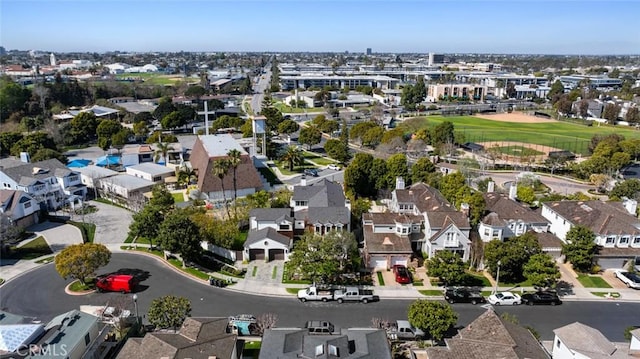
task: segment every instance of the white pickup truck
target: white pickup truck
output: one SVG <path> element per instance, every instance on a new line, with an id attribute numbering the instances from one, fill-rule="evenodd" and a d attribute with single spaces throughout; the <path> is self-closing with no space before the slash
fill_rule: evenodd
<path id="1" fill-rule="evenodd" d="M 616 270 L 615 272 L 615 276 L 619 279 L 624 283 L 625 283 L 627 287 L 636 289 L 640 289 L 640 275 L 626 271 L 622 270 Z"/>
<path id="2" fill-rule="evenodd" d="M 303 302 L 310 301 L 321 301 L 325 302 L 329 301 L 334 300 L 334 295 L 336 292 L 336 290 L 332 288 L 325 288 L 314 286 L 307 287 L 309 288 L 299 290 L 297 296 L 299 300 Z"/>
<path id="3" fill-rule="evenodd" d="M 391 327 L 387 329 L 387 335 L 389 339 L 394 340 L 417 340 L 425 338 L 425 333 L 421 330 L 413 326 L 406 320 L 397 320 L 396 322 L 391 324 Z"/>

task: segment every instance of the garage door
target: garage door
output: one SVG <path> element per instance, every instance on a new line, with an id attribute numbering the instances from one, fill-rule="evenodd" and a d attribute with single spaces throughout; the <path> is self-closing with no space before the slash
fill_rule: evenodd
<path id="1" fill-rule="evenodd" d="M 249 252 L 250 257 L 250 260 L 264 260 L 265 258 L 265 254 L 263 249 L 250 249 L 250 254 Z"/>
<path id="2" fill-rule="evenodd" d="M 284 260 L 285 258 L 284 253 L 284 249 L 269 249 L 269 259 L 272 260 Z"/>
<path id="3" fill-rule="evenodd" d="M 372 256 L 369 263 L 369 267 L 375 270 L 376 269 L 387 269 L 387 261 L 386 257 L 382 256 Z"/>
<path id="4" fill-rule="evenodd" d="M 406 257 L 402 256 L 403 257 L 392 257 L 391 260 L 391 265 L 402 265 L 406 267 L 408 263 L 408 261 Z"/>

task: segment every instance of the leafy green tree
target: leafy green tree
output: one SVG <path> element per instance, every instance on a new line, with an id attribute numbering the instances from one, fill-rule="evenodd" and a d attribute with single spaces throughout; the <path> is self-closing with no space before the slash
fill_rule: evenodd
<path id="1" fill-rule="evenodd" d="M 15 156 L 19 156 L 20 152 L 27 152 L 33 157 L 39 150 L 44 149 L 51 149 L 57 151 L 57 147 L 55 143 L 51 137 L 47 133 L 41 132 L 35 132 L 37 133 L 32 133 L 25 136 L 17 142 L 13 144 L 10 148 L 11 148 L 10 153 Z"/>
<path id="2" fill-rule="evenodd" d="M 4 157 L 10 154 L 10 150 L 13 145 L 23 139 L 22 133 L 18 132 L 2 132 L 0 135 L 0 156 Z"/>
<path id="3" fill-rule="evenodd" d="M 231 220 L 222 220 L 214 218 L 203 211 L 199 211 L 191 215 L 190 217 L 200 230 L 200 236 L 202 240 L 222 248 L 233 249 L 236 240 L 240 234 L 237 221 Z"/>
<path id="4" fill-rule="evenodd" d="M 59 160 L 63 164 L 67 163 L 67 157 L 61 154 L 60 152 L 53 149 L 45 148 L 39 148 L 31 158 L 31 161 L 36 162 L 54 158 Z"/>
<path id="5" fill-rule="evenodd" d="M 155 144 L 156 146 L 155 154 L 154 158 L 157 163 L 161 158 L 165 163 L 165 166 L 168 166 L 169 160 L 169 153 L 174 150 L 173 146 L 170 143 L 166 142 L 159 142 Z"/>
<path id="6" fill-rule="evenodd" d="M 157 185 L 152 188 L 152 197 L 150 200 L 148 205 L 156 207 L 163 213 L 168 213 L 173 207 L 175 203 L 175 199 L 165 186 Z"/>
<path id="7" fill-rule="evenodd" d="M 469 218 L 471 226 L 476 226 L 480 221 L 484 215 L 486 208 L 486 202 L 482 193 L 478 191 L 475 191 L 470 195 L 465 196 L 462 201 L 469 205 Z"/>
<path id="8" fill-rule="evenodd" d="M 618 143 L 619 146 L 622 151 L 628 154 L 629 154 L 630 158 L 633 158 L 636 162 L 640 156 L 640 139 L 626 139 L 619 142 Z"/>
<path id="9" fill-rule="evenodd" d="M 141 211 L 133 215 L 133 220 L 129 226 L 129 236 L 134 238 L 138 237 L 142 237 L 150 241 L 150 246 L 153 248 L 153 242 L 158 235 L 159 225 L 164 219 L 164 215 L 159 207 L 149 204 L 147 204 Z"/>
<path id="10" fill-rule="evenodd" d="M 528 261 L 523 267 L 523 274 L 533 286 L 547 288 L 552 287 L 560 278 L 560 272 L 553 258 L 545 253 L 539 253 L 531 256 Z"/>
<path id="11" fill-rule="evenodd" d="M 328 156 L 339 161 L 344 164 L 347 163 L 351 155 L 350 155 L 348 147 L 344 145 L 342 141 L 335 139 L 328 139 L 324 146 L 325 151 Z"/>
<path id="12" fill-rule="evenodd" d="M 400 154 L 395 154 L 389 157 L 386 162 L 387 174 L 387 183 L 389 187 L 394 184 L 397 177 L 402 177 L 406 182 L 410 182 L 409 172 L 407 158 L 405 154 L 399 153 Z"/>
<path id="13" fill-rule="evenodd" d="M 381 126 L 377 126 L 370 129 L 362 136 L 361 140 L 363 145 L 369 147 L 374 148 L 379 145 L 381 141 L 384 134 L 384 130 Z"/>
<path id="14" fill-rule="evenodd" d="M 512 283 L 518 283 L 524 280 L 523 275 L 523 268 L 531 256 L 542 252 L 535 233 L 528 232 L 523 235 L 507 239 L 503 242 L 498 240 L 491 241 L 485 245 L 484 251 L 485 261 L 493 276 L 495 277 L 497 272 L 498 262 L 500 262 L 500 278 L 503 282 Z"/>
<path id="15" fill-rule="evenodd" d="M 149 308 L 147 315 L 149 322 L 157 328 L 165 329 L 172 328 L 176 331 L 180 327 L 181 327 L 185 319 L 191 315 L 191 303 L 187 298 L 168 295 L 153 300 Z"/>
<path id="16" fill-rule="evenodd" d="M 595 255 L 597 252 L 597 245 L 595 242 L 596 237 L 592 230 L 583 226 L 573 226 L 567 233 L 565 238 L 566 242 L 562 247 L 562 252 L 566 257 L 567 261 L 571 262 L 575 270 L 582 272 L 588 272 L 592 269 Z"/>
<path id="17" fill-rule="evenodd" d="M 9 76 L 3 75 L 0 79 L 0 123 L 4 123 L 11 115 L 12 113 L 21 111 L 31 96 L 31 91 L 28 89 L 14 82 Z"/>
<path id="18" fill-rule="evenodd" d="M 118 121 L 114 120 L 110 120 L 102 120 L 96 128 L 96 132 L 98 136 L 98 142 L 102 144 L 101 147 L 106 151 L 113 143 L 113 139 L 115 135 L 124 129 L 122 125 Z"/>
<path id="19" fill-rule="evenodd" d="M 611 191 L 609 195 L 612 199 L 621 199 L 625 197 L 632 199 L 637 199 L 640 194 L 640 180 L 636 179 L 628 179 L 617 183 Z"/>
<path id="20" fill-rule="evenodd" d="M 603 118 L 608 120 L 609 125 L 610 124 L 614 124 L 616 120 L 617 120 L 621 110 L 621 106 L 613 104 L 610 103 L 605 105 L 602 115 Z"/>
<path id="21" fill-rule="evenodd" d="M 288 273 L 297 274 L 319 283 L 328 283 L 339 274 L 350 272 L 359 267 L 360 255 L 359 257 L 357 243 L 354 236 L 351 232 L 343 231 L 331 231 L 322 235 L 310 232 L 305 233 L 302 237 L 294 246 L 294 250 L 291 254 L 287 263 Z"/>
<path id="22" fill-rule="evenodd" d="M 459 189 L 466 185 L 466 181 L 463 174 L 459 172 L 454 172 L 443 177 L 440 183 L 440 187 L 439 189 L 442 195 L 450 202 L 459 204 L 456 200 Z"/>
<path id="23" fill-rule="evenodd" d="M 184 268 L 186 261 L 192 261 L 198 258 L 202 250 L 199 229 L 197 225 L 190 219 L 185 211 L 181 210 L 174 210 L 166 215 L 164 220 L 160 225 L 157 238 L 163 249 L 171 252 L 180 254 Z"/>
<path id="24" fill-rule="evenodd" d="M 434 256 L 426 261 L 426 265 L 429 276 L 438 277 L 446 285 L 455 285 L 461 283 L 465 275 L 465 265 L 459 255 L 453 252 L 445 250 L 441 250 L 436 252 Z"/>
<path id="25" fill-rule="evenodd" d="M 347 193 L 351 193 L 357 197 L 370 197 L 375 194 L 375 190 L 374 186 L 371 186 L 371 171 L 373 160 L 374 160 L 372 155 L 364 153 L 357 153 L 352 161 L 346 169 L 344 173 L 344 184 Z"/>
<path id="26" fill-rule="evenodd" d="M 280 123 L 284 120 L 283 116 L 280 110 L 272 106 L 270 106 L 261 108 L 261 115 L 266 116 L 266 123 L 268 131 L 275 131 L 278 127 Z"/>
<path id="27" fill-rule="evenodd" d="M 368 178 L 369 184 L 368 183 L 369 188 L 375 189 L 371 193 L 372 196 L 376 194 L 379 191 L 387 189 L 395 185 L 395 178 L 392 178 L 390 183 L 390 176 L 388 176 L 388 171 L 387 162 L 380 158 L 374 158 L 371 163 L 371 167 Z"/>
<path id="28" fill-rule="evenodd" d="M 390 143 L 397 138 L 400 138 L 404 143 L 404 130 L 398 127 L 393 129 L 385 131 L 381 139 L 381 143 Z"/>
<path id="29" fill-rule="evenodd" d="M 447 331 L 457 324 L 457 315 L 450 305 L 436 301 L 422 300 L 416 300 L 409 306 L 408 313 L 408 319 L 411 325 L 422 330 L 436 340 L 442 340 Z"/>
<path id="30" fill-rule="evenodd" d="M 103 244 L 93 243 L 85 243 L 68 246 L 55 256 L 54 262 L 56 270 L 64 280 L 70 278 L 79 280 L 84 286 L 86 279 L 95 275 L 95 271 L 99 268 L 108 264 L 111 257 L 111 252 Z"/>
<path id="31" fill-rule="evenodd" d="M 274 193 L 272 200 L 271 198 L 271 203 L 270 207 L 273 208 L 284 208 L 289 207 L 293 192 L 287 189 L 280 189 Z"/>
<path id="32" fill-rule="evenodd" d="M 374 128 L 379 127 L 375 122 L 362 122 L 355 124 L 350 130 L 348 134 L 348 135 L 351 140 L 358 141 L 362 142 L 362 138 L 370 129 Z"/>
<path id="33" fill-rule="evenodd" d="M 172 100 L 170 97 L 164 97 L 160 99 L 158 106 L 153 112 L 153 116 L 156 120 L 160 121 L 166 117 L 168 115 L 173 112 L 177 110 L 177 108 L 173 105 Z"/>
<path id="34" fill-rule="evenodd" d="M 181 126 L 184 125 L 180 112 L 176 111 L 173 111 L 162 118 L 160 121 L 161 124 L 163 129 L 173 129 Z"/>
<path id="35" fill-rule="evenodd" d="M 536 199 L 535 193 L 534 189 L 531 186 L 519 185 L 517 187 L 517 197 L 519 200 L 528 204 L 532 204 Z"/>
<path id="36" fill-rule="evenodd" d="M 452 122 L 448 121 L 444 121 L 434 127 L 431 136 L 431 144 L 435 147 L 439 147 L 445 144 L 451 144 L 455 143 L 455 139 L 454 126 Z"/>
<path id="37" fill-rule="evenodd" d="M 200 98 L 201 97 L 206 93 L 206 89 L 203 87 L 199 85 L 193 85 L 188 88 L 185 92 L 185 96 L 192 97 Z"/>
<path id="38" fill-rule="evenodd" d="M 149 112 L 145 111 L 135 114 L 133 120 L 134 124 L 137 123 L 142 122 L 146 124 L 146 125 L 150 125 L 153 121 L 154 120 L 153 115 Z"/>
<path id="39" fill-rule="evenodd" d="M 290 134 L 295 132 L 299 130 L 300 127 L 297 122 L 289 119 L 284 121 L 278 125 L 278 133 L 285 134 Z"/>
<path id="40" fill-rule="evenodd" d="M 301 149 L 296 146 L 288 146 L 285 151 L 282 155 L 280 159 L 282 161 L 288 163 L 289 171 L 294 171 L 294 166 L 298 165 L 299 166 L 304 164 L 304 156 Z"/>
<path id="41" fill-rule="evenodd" d="M 548 98 L 553 102 L 551 103 L 556 103 L 564 92 L 564 86 L 560 80 L 556 80 L 552 85 L 550 90 L 548 93 Z"/>
<path id="42" fill-rule="evenodd" d="M 137 139 L 144 139 L 148 133 L 149 131 L 148 125 L 144 121 L 140 121 L 138 122 L 134 122 L 133 127 L 133 132 Z"/>
<path id="43" fill-rule="evenodd" d="M 628 109 L 626 114 L 625 117 L 625 121 L 626 121 L 631 124 L 636 124 L 640 122 L 640 109 L 637 105 Z"/>
<path id="44" fill-rule="evenodd" d="M 301 129 L 300 131 L 299 140 L 298 138 L 299 144 L 308 145 L 309 150 L 313 146 L 320 143 L 322 138 L 322 133 L 317 127 L 313 126 L 309 126 Z"/>
<path id="45" fill-rule="evenodd" d="M 162 143 L 173 143 L 178 142 L 177 138 L 175 135 L 169 134 L 163 134 L 162 131 L 155 131 L 147 138 L 146 142 L 147 144 Z"/>

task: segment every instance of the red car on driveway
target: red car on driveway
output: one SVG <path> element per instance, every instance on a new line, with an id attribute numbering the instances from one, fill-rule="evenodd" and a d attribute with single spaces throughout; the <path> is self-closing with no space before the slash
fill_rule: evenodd
<path id="1" fill-rule="evenodd" d="M 395 280 L 397 283 L 404 284 L 408 284 L 412 282 L 411 275 L 407 268 L 403 265 L 399 265 L 397 264 L 392 267 L 395 275 Z"/>

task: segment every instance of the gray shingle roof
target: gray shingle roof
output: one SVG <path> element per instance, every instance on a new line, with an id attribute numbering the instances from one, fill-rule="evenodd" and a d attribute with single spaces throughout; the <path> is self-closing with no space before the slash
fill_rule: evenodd
<path id="1" fill-rule="evenodd" d="M 72 172 L 66 166 L 56 159 L 50 159 L 31 163 L 23 163 L 22 165 L 18 165 L 11 167 L 1 169 L 6 175 L 18 183 L 26 185 L 31 183 L 35 180 L 44 179 L 56 176 L 57 177 L 61 177 Z M 34 168 L 42 169 L 38 173 L 34 173 Z M 21 181 L 23 177 L 29 181 L 26 183 L 22 183 Z M 63 175 L 58 176 L 58 172 Z"/>
<path id="2" fill-rule="evenodd" d="M 616 351 L 616 347 L 599 331 L 579 322 L 576 322 L 554 330 L 554 333 L 569 349 L 587 353 L 594 353 L 600 355 L 611 355 Z"/>
<path id="3" fill-rule="evenodd" d="M 257 221 L 278 221 L 285 220 L 292 221 L 291 212 L 291 208 L 255 208 L 250 211 L 249 215 L 250 219 L 255 217 Z"/>
<path id="4" fill-rule="evenodd" d="M 292 198 L 295 202 L 296 200 L 303 201 L 308 201 L 309 207 L 341 207 L 345 205 L 345 196 L 341 185 L 335 182 L 330 181 L 325 178 L 320 181 L 307 186 L 295 186 Z"/>
<path id="5" fill-rule="evenodd" d="M 485 193 L 484 197 L 486 204 L 486 210 L 497 215 L 500 220 L 504 223 L 508 223 L 510 221 L 517 221 L 519 220 L 528 223 L 548 223 L 548 221 L 538 213 L 532 210 L 528 207 L 522 204 L 512 200 L 498 193 Z"/>
<path id="6" fill-rule="evenodd" d="M 317 223 L 328 224 L 326 223 L 336 224 L 340 223 L 346 225 L 350 223 L 350 212 L 347 207 L 341 206 L 343 207 L 312 207 L 308 208 L 307 217 L 307 222 L 313 224 Z"/>
<path id="7" fill-rule="evenodd" d="M 455 209 L 442 195 L 439 191 L 423 183 L 417 183 L 406 189 L 398 190 L 397 188 L 394 192 L 399 203 L 413 203 L 421 213 L 427 212 L 427 218 L 432 228 L 442 228 L 448 219 L 454 222 L 458 228 L 470 228 L 470 224 L 467 216 L 463 213 Z"/>
<path id="8" fill-rule="evenodd" d="M 286 246 L 290 246 L 292 239 L 286 236 L 279 233 L 274 229 L 270 227 L 255 231 L 250 231 L 244 245 L 247 249 L 251 244 L 259 242 L 268 239 L 275 241 L 282 244 Z"/>
<path id="9" fill-rule="evenodd" d="M 581 225 L 590 229 L 597 235 L 619 234 L 640 235 L 640 221 L 635 217 L 629 214 L 620 202 L 606 202 L 595 200 L 593 201 L 560 201 L 543 203 L 543 205 L 549 208 L 557 213 L 565 219 L 575 225 Z"/>

